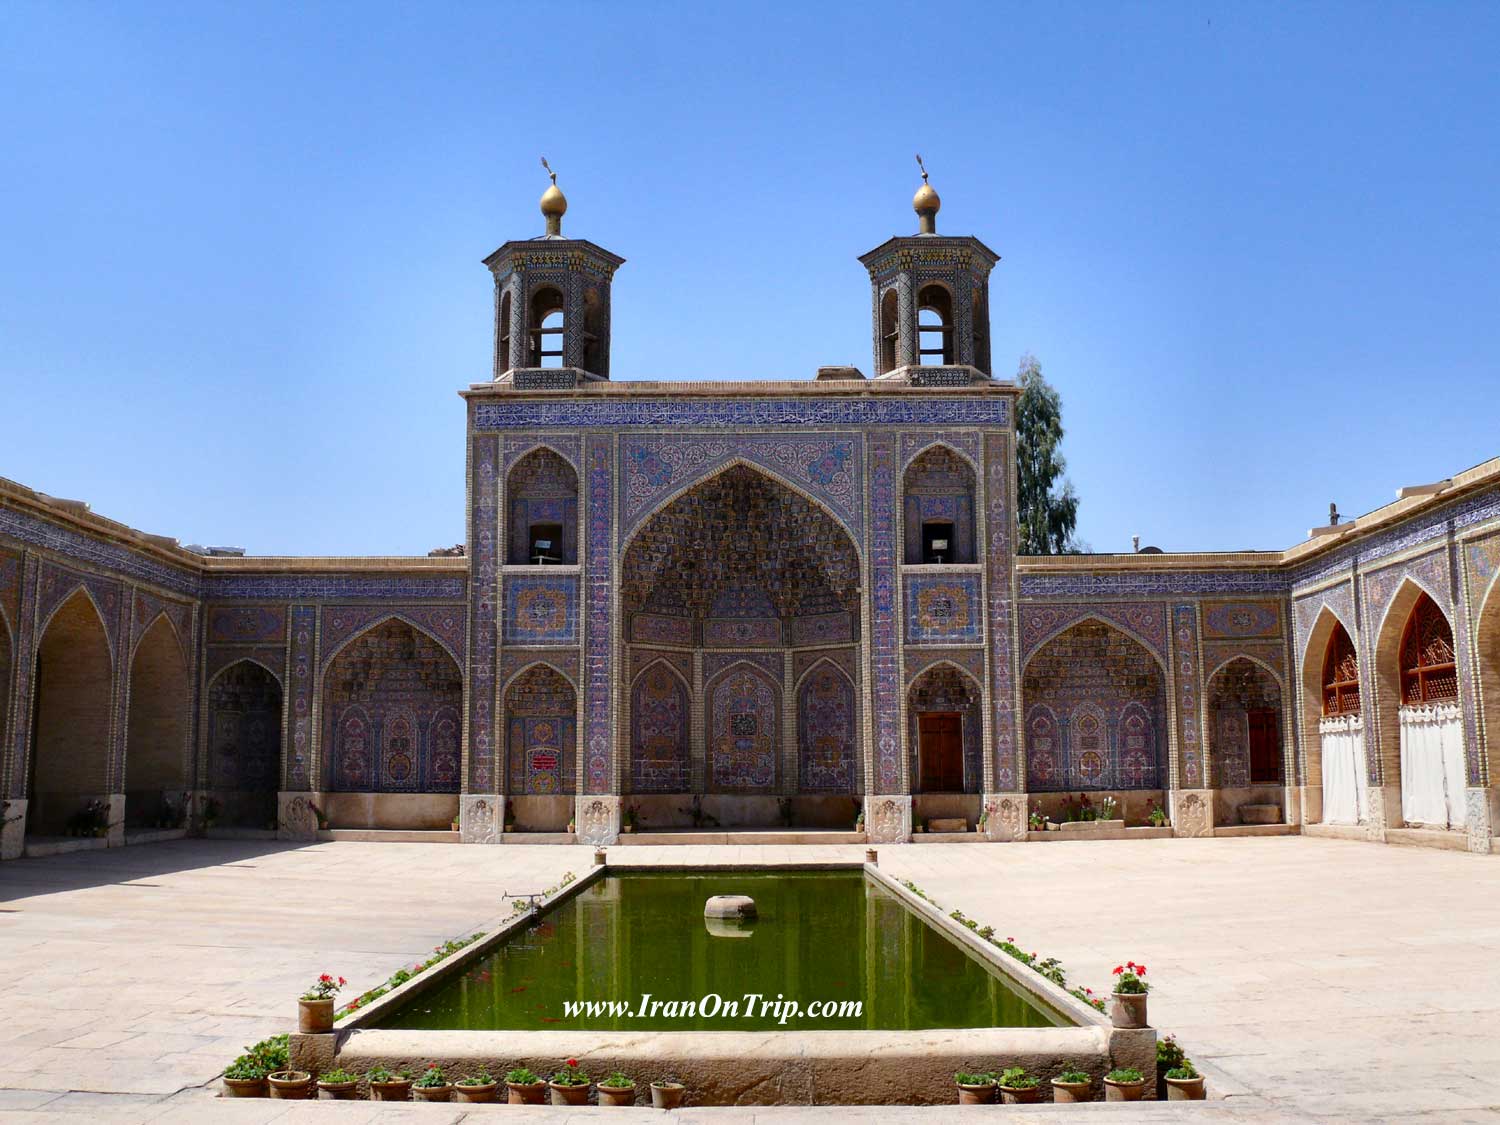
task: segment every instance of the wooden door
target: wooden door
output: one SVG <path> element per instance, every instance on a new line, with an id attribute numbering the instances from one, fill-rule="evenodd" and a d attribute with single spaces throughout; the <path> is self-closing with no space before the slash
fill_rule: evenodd
<path id="1" fill-rule="evenodd" d="M 1250 780 L 1252 784 L 1275 784 L 1281 781 L 1281 749 L 1276 711 L 1268 709 L 1260 709 L 1247 712 L 1250 755 Z"/>
<path id="2" fill-rule="evenodd" d="M 918 720 L 919 742 L 919 789 L 923 792 L 963 792 L 962 726 L 960 713 L 921 713 Z"/>

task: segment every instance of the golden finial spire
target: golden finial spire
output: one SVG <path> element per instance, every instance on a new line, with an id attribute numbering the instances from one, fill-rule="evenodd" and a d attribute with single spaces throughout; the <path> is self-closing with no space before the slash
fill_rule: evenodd
<path id="1" fill-rule="evenodd" d="M 923 183 L 913 197 L 913 207 L 919 217 L 919 232 L 923 234 L 935 234 L 935 218 L 941 207 L 940 195 L 929 185 L 929 175 L 921 156 L 917 153 L 916 160 L 920 169 Z"/>
<path id="2" fill-rule="evenodd" d="M 541 197 L 540 208 L 545 218 L 547 235 L 561 237 L 561 220 L 567 209 L 567 201 L 563 193 L 557 186 L 557 173 L 551 169 L 544 155 L 541 159 L 541 164 L 550 176 L 551 184 Z"/>

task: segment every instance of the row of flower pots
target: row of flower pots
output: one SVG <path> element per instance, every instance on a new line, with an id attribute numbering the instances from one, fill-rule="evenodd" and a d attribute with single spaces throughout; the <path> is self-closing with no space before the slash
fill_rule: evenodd
<path id="1" fill-rule="evenodd" d="M 997 1092 L 1003 1104 L 1030 1104 L 1042 1101 L 1043 1088 L 1040 1080 L 1019 1065 L 998 1072 L 958 1072 L 954 1076 L 960 1106 L 993 1103 Z M 1166 1100 L 1204 1100 L 1204 1080 L 1192 1063 L 1179 1054 L 1174 1066 L 1159 1072 Z M 1110 1070 L 1103 1078 L 1105 1102 L 1131 1102 L 1145 1100 L 1151 1080 L 1136 1068 L 1124 1067 Z M 1057 1104 L 1085 1103 L 1092 1100 L 1092 1076 L 1068 1062 L 1050 1082 L 1052 1101 Z"/>
<path id="2" fill-rule="evenodd" d="M 365 1075 L 372 1101 L 459 1101 L 463 1103 L 491 1103 L 503 1099 L 513 1106 L 542 1106 L 550 1090 L 553 1106 L 588 1106 L 588 1092 L 597 1091 L 600 1106 L 635 1106 L 636 1082 L 619 1070 L 594 1085 L 577 1064 L 577 1059 L 570 1059 L 548 1080 L 525 1067 L 516 1067 L 501 1080 L 480 1069 L 453 1082 L 436 1063 L 414 1078 L 409 1071 L 394 1071 L 374 1066 Z M 322 1096 L 338 1101 L 350 1101 L 359 1096 L 360 1076 L 341 1067 L 316 1077 L 306 1071 L 281 1070 L 259 1077 L 232 1077 L 226 1070 L 222 1087 L 231 1098 L 284 1098 L 291 1101 Z M 680 1108 L 688 1090 L 678 1080 L 668 1077 L 651 1083 L 651 1105 L 660 1111 Z"/>

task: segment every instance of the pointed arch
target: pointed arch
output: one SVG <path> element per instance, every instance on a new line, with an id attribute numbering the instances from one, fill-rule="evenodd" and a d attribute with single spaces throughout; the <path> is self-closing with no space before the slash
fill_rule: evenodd
<path id="1" fill-rule="evenodd" d="M 164 608 L 157 612 L 140 632 L 130 649 L 129 658 L 133 661 L 137 652 L 149 633 L 164 621 L 185 661 L 189 659 L 190 641 L 182 636 L 175 622 Z"/>
<path id="2" fill-rule="evenodd" d="M 455 664 L 462 665 L 463 661 L 460 653 L 455 650 L 451 644 L 436 633 L 401 610 L 393 610 L 372 618 L 320 656 L 320 664 L 325 678 L 335 659 L 343 655 L 351 646 L 365 638 L 374 631 L 393 621 L 397 621 L 407 626 L 416 633 L 442 650 Z"/>
<path id="3" fill-rule="evenodd" d="M 516 681 L 534 669 L 543 668 L 560 676 L 576 693 L 578 685 L 566 669 L 543 657 L 538 657 L 523 664 L 504 679 L 501 685 L 501 693 L 502 697 Z"/>
<path id="4" fill-rule="evenodd" d="M 1405 574 L 1374 634 L 1373 656 L 1375 721 L 1382 781 L 1387 790 L 1387 827 L 1409 822 L 1438 827 L 1462 826 L 1465 817 L 1466 785 L 1462 724 L 1458 709 L 1458 674 L 1451 610 L 1418 577 Z M 1436 635 L 1436 643 L 1446 649 L 1447 666 L 1442 675 L 1442 692 L 1409 695 L 1409 683 L 1423 684 L 1426 679 L 1421 663 L 1410 666 L 1412 630 L 1419 617 L 1427 620 Z M 1395 811 L 1397 786 L 1400 794 L 1399 814 Z M 1427 661 L 1426 672 L 1436 671 L 1431 660 Z"/>
<path id="5" fill-rule="evenodd" d="M 1336 822 L 1356 822 L 1367 803 L 1365 791 L 1372 783 L 1365 740 L 1367 735 L 1361 708 L 1362 692 L 1361 660 L 1354 633 L 1334 608 L 1324 601 L 1305 639 L 1300 656 L 1299 699 L 1303 754 L 1304 818 L 1310 822 L 1329 822 L 1330 812 Z M 1329 753 L 1334 754 L 1325 770 L 1324 735 L 1330 739 Z M 1340 786 L 1340 792 L 1328 792 L 1328 785 Z M 1332 675 L 1347 677 L 1330 681 Z"/>
<path id="6" fill-rule="evenodd" d="M 1126 626 L 1099 616 L 1089 615 L 1065 625 L 1036 647 L 1022 669 L 1023 711 L 1029 721 L 1037 704 L 1047 704 L 1058 725 L 1053 753 L 1056 769 L 1052 777 L 1042 777 L 1028 766 L 1028 788 L 1038 790 L 1165 789 L 1167 774 L 1167 670 L 1160 657 L 1146 641 Z"/>
<path id="7" fill-rule="evenodd" d="M 973 461 L 948 442 L 939 440 L 930 444 L 906 464 L 902 474 L 903 560 L 908 565 L 930 562 L 973 563 L 977 558 L 977 483 L 981 475 Z"/>
<path id="8" fill-rule="evenodd" d="M 577 760 L 577 696 L 571 681 L 559 670 L 542 660 L 530 664 L 509 680 L 502 695 L 506 737 L 506 792 L 513 796 L 559 796 L 576 794 Z"/>
<path id="9" fill-rule="evenodd" d="M 257 829 L 275 825 L 282 764 L 283 689 L 279 677 L 262 661 L 249 656 L 236 660 L 214 674 L 207 685 L 205 711 L 207 754 L 205 787 L 220 804 L 225 825 Z"/>
<path id="10" fill-rule="evenodd" d="M 652 508 L 640 514 L 622 537 L 618 557 L 624 559 L 629 548 L 648 524 L 664 511 L 686 495 L 737 468 L 748 469 L 763 476 L 773 483 L 791 492 L 813 506 L 835 523 L 847 536 L 858 557 L 863 558 L 861 536 L 854 525 L 825 501 L 797 483 L 775 468 L 744 454 L 738 454 L 699 475 L 687 478 L 671 492 L 660 498 Z"/>
<path id="11" fill-rule="evenodd" d="M 191 691 L 187 653 L 171 619 L 160 612 L 142 633 L 130 655 L 124 783 L 126 827 L 179 827 L 186 814 L 187 792 L 191 786 L 190 749 Z"/>
<path id="12" fill-rule="evenodd" d="M 34 683 L 27 831 L 36 835 L 63 835 L 70 819 L 90 800 L 108 801 L 110 794 L 110 740 L 114 698 L 113 656 L 102 612 L 89 590 L 80 583 L 54 608 L 38 631 Z"/>
<path id="13" fill-rule="evenodd" d="M 1238 654 L 1222 662 L 1206 680 L 1209 712 L 1208 743 L 1214 772 L 1213 787 L 1223 790 L 1246 789 L 1258 786 L 1280 787 L 1287 778 L 1284 690 L 1280 677 L 1265 662 L 1247 654 Z M 1264 803 L 1257 797 L 1252 797 L 1247 803 Z"/>
<path id="14" fill-rule="evenodd" d="M 1023 661 L 1023 676 L 1026 667 L 1046 648 L 1064 634 L 1081 625 L 1094 624 L 1118 632 L 1132 640 L 1151 656 L 1163 676 L 1167 674 L 1167 661 L 1154 642 L 1144 636 L 1137 630 L 1112 618 L 1090 612 L 1055 627 L 1035 641 Z"/>
<path id="15" fill-rule="evenodd" d="M 858 693 L 855 683 L 837 662 L 823 657 L 803 673 L 795 687 L 799 793 L 853 794 L 859 791 L 858 731 L 859 727 Z"/>
<path id="16" fill-rule="evenodd" d="M 372 622 L 335 649 L 322 675 L 322 774 L 329 789 L 336 792 L 415 793 L 456 793 L 460 787 L 457 772 L 434 768 L 433 749 L 434 721 L 440 710 L 462 708 L 463 681 L 459 661 L 443 641 L 397 612 Z"/>
<path id="17" fill-rule="evenodd" d="M 983 787 L 984 696 L 982 683 L 967 669 L 950 660 L 940 659 L 922 671 L 906 689 L 909 750 L 908 763 L 913 792 L 981 792 Z M 956 749 L 958 760 L 952 760 Z"/>
<path id="18" fill-rule="evenodd" d="M 705 688 L 708 747 L 708 791 L 719 793 L 779 793 L 782 701 L 780 685 L 758 664 L 738 659 L 714 675 Z"/>
<path id="19" fill-rule="evenodd" d="M 506 561 L 508 565 L 575 565 L 579 559 L 579 484 L 577 467 L 568 458 L 547 444 L 540 442 L 520 457 L 506 470 L 504 481 L 506 520 Z"/>
<path id="20" fill-rule="evenodd" d="M 1491 579 L 1480 601 L 1474 628 L 1474 647 L 1477 682 L 1475 694 L 1480 716 L 1480 728 L 1483 732 L 1486 770 L 1483 781 L 1492 786 L 1500 775 L 1500 572 Z"/>
<path id="21" fill-rule="evenodd" d="M 692 715 L 691 709 L 692 695 L 691 684 L 669 660 L 655 658 L 642 667 L 632 681 L 630 691 L 630 729 L 629 734 L 630 790 L 634 793 L 663 792 L 686 792 L 690 787 L 690 750 Z"/>
<path id="22" fill-rule="evenodd" d="M 13 633 L 4 606 L 0 604 L 0 740 L 4 740 L 7 733 L 11 691 L 15 664 Z M 0 742 L 0 784 L 7 787 L 0 790 L 0 795 L 9 795 L 12 739 Z"/>

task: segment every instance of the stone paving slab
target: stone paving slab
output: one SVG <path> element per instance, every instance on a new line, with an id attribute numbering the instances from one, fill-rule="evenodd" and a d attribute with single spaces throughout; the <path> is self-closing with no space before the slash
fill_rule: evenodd
<path id="1" fill-rule="evenodd" d="M 1219 1099 L 1205 1104 L 1004 1108 L 839 1107 L 839 1121 L 1030 1121 L 1128 1115 L 1131 1121 L 1500 1122 L 1500 858 L 1321 839 L 1275 837 L 1227 840 L 1063 841 L 1046 848 L 937 845 L 879 848 L 882 868 L 1028 948 L 1061 958 L 1075 982 L 1105 990 L 1114 964 L 1128 958 L 1150 965 L 1153 1023 L 1177 1036 L 1206 1069 Z M 298 846 L 253 840 L 186 840 L 0 864 L 0 941 L 0 964 L 25 967 L 0 979 L 0 1125 L 16 1122 L 368 1122 L 537 1121 L 662 1120 L 654 1111 L 616 1111 L 351 1103 L 242 1102 L 211 1098 L 218 1072 L 243 1044 L 288 1027 L 298 992 L 320 971 L 338 972 L 363 991 L 447 939 L 485 930 L 511 914 L 503 893 L 535 892 L 591 865 L 591 847 L 516 844 L 501 848 L 346 842 Z M 635 845 L 610 852 L 631 865 L 862 861 L 864 846 Z M 828 1118 L 827 1106 L 685 1110 L 673 1121 L 795 1123 Z"/>

